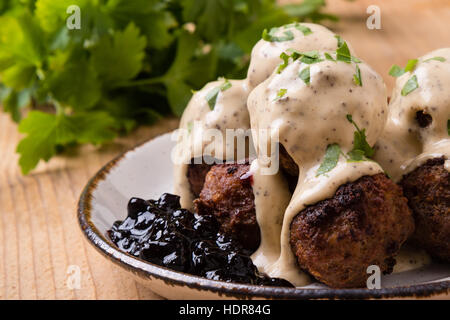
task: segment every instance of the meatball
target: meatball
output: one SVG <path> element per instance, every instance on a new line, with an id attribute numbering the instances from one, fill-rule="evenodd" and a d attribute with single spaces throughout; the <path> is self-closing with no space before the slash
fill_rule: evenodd
<path id="1" fill-rule="evenodd" d="M 444 167 L 445 157 L 427 160 L 427 162 L 410 173 L 404 176 L 400 184 L 403 188 L 404 193 L 408 200 L 409 205 L 412 210 L 416 225 L 416 229 L 413 238 L 413 242 L 427 250 L 432 256 L 445 261 L 450 261 L 450 173 Z"/>
<path id="2" fill-rule="evenodd" d="M 188 179 L 191 191 L 194 196 L 194 197 L 198 197 L 203 187 L 206 175 L 212 166 L 203 162 L 200 164 L 194 164 L 194 159 L 192 159 L 190 164 L 188 165 L 187 172 L 187 179 Z"/>
<path id="3" fill-rule="evenodd" d="M 332 287 L 364 287 L 369 276 L 366 272 L 369 265 L 377 265 L 384 274 L 391 273 L 396 262 L 394 258 L 401 246 L 414 231 L 414 221 L 406 199 L 403 195 L 401 188 L 383 174 L 378 174 L 373 176 L 364 176 L 356 181 L 340 186 L 333 197 L 307 207 L 296 216 L 291 223 L 290 238 L 291 247 L 297 259 L 299 266 L 320 281 Z"/>
<path id="4" fill-rule="evenodd" d="M 260 231 L 257 225 L 251 175 L 247 175 L 250 165 L 248 164 L 221 164 L 212 166 L 206 177 L 203 188 L 198 199 L 194 200 L 194 205 L 198 214 L 213 214 L 218 220 L 221 226 L 222 231 L 234 237 L 248 250 L 256 250 L 260 243 Z"/>

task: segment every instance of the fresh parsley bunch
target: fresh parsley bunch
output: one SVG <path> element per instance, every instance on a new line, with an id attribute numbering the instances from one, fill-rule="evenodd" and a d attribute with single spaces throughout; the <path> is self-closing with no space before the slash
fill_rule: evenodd
<path id="1" fill-rule="evenodd" d="M 27 173 L 35 167 L 41 159 L 48 160 L 56 153 L 69 146 L 86 143 L 101 144 L 111 140 L 121 133 L 127 133 L 139 124 L 149 123 L 167 114 L 181 115 L 193 91 L 219 76 L 238 78 L 245 76 L 251 48 L 260 37 L 264 29 L 294 21 L 330 19 L 336 18 L 320 11 L 325 4 L 325 0 L 306 0 L 299 4 L 280 6 L 273 0 L 7 0 L 2 0 L 0 4 L 0 94 L 3 108 L 19 124 L 19 130 L 26 135 L 17 148 L 23 173 Z M 81 15 L 81 29 L 69 30 L 66 25 L 67 8 L 72 5 L 79 6 Z"/>

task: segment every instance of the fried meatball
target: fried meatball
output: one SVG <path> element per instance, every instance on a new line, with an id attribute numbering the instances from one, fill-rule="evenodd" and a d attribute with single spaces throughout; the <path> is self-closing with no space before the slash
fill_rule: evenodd
<path id="1" fill-rule="evenodd" d="M 248 250 L 256 250 L 260 242 L 260 231 L 257 224 L 252 186 L 252 177 L 247 175 L 250 165 L 248 164 L 219 164 L 212 167 L 206 176 L 205 183 L 198 199 L 194 200 L 194 205 L 198 214 L 214 214 L 220 223 L 222 231 L 233 236 Z"/>
<path id="2" fill-rule="evenodd" d="M 406 199 L 403 195 L 401 188 L 383 174 L 378 174 L 373 176 L 365 176 L 354 182 L 340 186 L 333 197 L 309 206 L 298 214 L 291 223 L 290 238 L 291 247 L 297 259 L 299 266 L 320 281 L 332 287 L 364 287 L 369 276 L 366 272 L 369 265 L 377 265 L 383 273 L 391 273 L 395 264 L 395 257 L 401 246 L 414 231 L 414 221 Z"/>
<path id="3" fill-rule="evenodd" d="M 403 188 L 403 191 L 408 200 L 408 204 L 412 210 L 416 225 L 416 229 L 413 235 L 413 242 L 428 251 L 432 256 L 445 261 L 450 261 L 450 173 L 444 167 L 445 157 L 427 160 L 427 162 L 410 173 L 404 176 L 400 184 Z"/>
<path id="4" fill-rule="evenodd" d="M 194 197 L 198 197 L 203 187 L 206 175 L 212 166 L 203 162 L 200 164 L 194 164 L 194 159 L 192 159 L 190 164 L 188 165 L 187 172 L 187 179 L 188 179 L 191 191 L 194 196 Z"/>

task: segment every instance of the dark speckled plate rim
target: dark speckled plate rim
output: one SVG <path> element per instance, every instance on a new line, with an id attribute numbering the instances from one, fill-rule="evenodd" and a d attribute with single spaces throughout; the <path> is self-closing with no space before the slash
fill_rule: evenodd
<path id="1" fill-rule="evenodd" d="M 91 244 L 108 259 L 143 279 L 161 279 L 166 285 L 174 287 L 179 286 L 186 286 L 192 289 L 211 292 L 221 297 L 244 299 L 260 298 L 273 299 L 369 299 L 392 298 L 429 298 L 436 295 L 450 292 L 450 281 L 444 281 L 418 285 L 369 290 L 364 288 L 346 289 L 334 289 L 330 288 L 318 289 L 306 289 L 249 285 L 212 280 L 175 271 L 142 260 L 121 251 L 96 229 L 91 220 L 91 207 L 92 195 L 99 182 L 105 179 L 109 172 L 120 163 L 126 154 L 153 140 L 149 140 L 121 154 L 102 167 L 88 182 L 81 194 L 78 205 L 78 221 L 83 233 Z"/>

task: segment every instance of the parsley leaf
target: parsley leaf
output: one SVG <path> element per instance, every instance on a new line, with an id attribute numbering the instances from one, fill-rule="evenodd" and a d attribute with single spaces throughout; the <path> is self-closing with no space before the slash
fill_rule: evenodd
<path id="1" fill-rule="evenodd" d="M 277 93 L 276 97 L 275 97 L 274 101 L 276 101 L 282 98 L 287 93 L 287 89 L 281 88 Z"/>
<path id="2" fill-rule="evenodd" d="M 360 69 L 357 64 L 356 67 L 356 74 L 354 74 L 353 79 L 354 83 L 359 86 L 362 86 L 361 74 Z"/>
<path id="3" fill-rule="evenodd" d="M 314 64 L 325 60 L 321 59 L 318 51 L 311 51 L 302 53 L 297 51 L 293 49 L 288 49 L 288 51 L 291 51 L 291 55 L 286 54 L 288 53 L 283 52 L 280 54 L 280 58 L 284 61 L 280 64 L 277 69 L 277 73 L 281 73 L 288 65 L 289 64 L 289 60 L 291 57 L 294 62 L 299 59 L 302 63 L 309 64 Z"/>
<path id="4" fill-rule="evenodd" d="M 131 22 L 124 31 L 119 31 L 110 36 L 105 36 L 99 40 L 98 44 L 91 50 L 92 54 L 92 61 L 99 76 L 106 85 L 112 86 L 126 80 L 134 78 L 142 68 L 142 64 L 145 54 L 146 38 L 140 35 L 139 29 Z"/>
<path id="5" fill-rule="evenodd" d="M 29 89 L 18 91 L 8 88 L 1 88 L 0 93 L 1 100 L 3 101 L 3 107 L 4 111 L 10 113 L 11 117 L 12 117 L 13 121 L 18 122 L 22 119 L 21 109 L 27 107 L 31 102 L 31 98 L 32 90 Z"/>
<path id="6" fill-rule="evenodd" d="M 336 61 L 329 53 L 325 52 L 324 55 L 326 59 L 331 61 L 336 62 Z"/>
<path id="7" fill-rule="evenodd" d="M 310 82 L 310 67 L 308 66 L 300 71 L 299 74 L 300 79 L 302 79 L 305 83 L 307 86 Z"/>
<path id="8" fill-rule="evenodd" d="M 292 32 L 288 30 L 283 32 L 283 36 L 276 36 L 276 34 L 280 28 L 271 28 L 270 31 L 266 31 L 268 30 L 266 29 L 263 30 L 262 39 L 266 41 L 273 42 L 280 42 L 289 41 L 294 39 L 294 36 Z"/>
<path id="9" fill-rule="evenodd" d="M 361 130 L 353 120 L 351 115 L 349 113 L 346 117 L 349 122 L 353 124 L 356 129 L 354 133 L 353 149 L 347 154 L 350 158 L 350 161 L 361 161 L 367 158 L 372 157 L 374 153 L 374 149 L 369 145 L 366 139 L 365 129 Z"/>
<path id="10" fill-rule="evenodd" d="M 174 38 L 173 34 L 170 31 L 170 29 L 177 26 L 177 21 L 171 12 L 167 12 L 165 5 L 156 1 L 140 0 L 110 0 L 106 5 L 105 10 L 115 26 L 118 28 L 123 29 L 132 23 L 140 29 L 141 33 L 146 37 L 146 41 L 149 47 L 154 48 L 161 49 L 165 48 L 171 44 Z"/>
<path id="11" fill-rule="evenodd" d="M 58 53 L 54 59 L 49 73 L 48 82 L 49 87 L 54 96 L 61 104 L 69 106 L 75 109 L 88 109 L 98 102 L 101 96 L 101 84 L 98 78 L 97 73 L 93 66 L 88 59 L 87 54 L 79 50 L 75 50 L 66 54 L 62 53 Z"/>
<path id="12" fill-rule="evenodd" d="M 36 72 L 42 65 L 45 52 L 41 39 L 43 36 L 42 31 L 34 18 L 28 12 L 24 12 L 19 14 L 16 18 L 7 15 L 0 17 L 0 71 L 2 72 L 1 81 L 8 87 L 20 90 L 32 86 L 36 78 Z"/>
<path id="13" fill-rule="evenodd" d="M 316 176 L 326 173 L 330 171 L 335 168 L 338 162 L 341 151 L 340 146 L 337 144 L 329 144 L 327 148 L 324 159 L 321 164 L 317 171 Z"/>
<path id="14" fill-rule="evenodd" d="M 397 65 L 393 65 L 390 70 L 388 74 L 394 77 L 398 77 L 402 75 L 407 72 L 412 72 L 415 68 L 418 62 L 418 59 L 409 59 L 405 68 L 402 68 Z"/>
<path id="15" fill-rule="evenodd" d="M 169 69 L 161 79 L 167 90 L 167 96 L 171 109 L 175 115 L 181 115 L 184 109 L 192 95 L 191 91 L 193 79 L 197 79 L 199 84 L 203 83 L 212 78 L 215 72 L 215 67 L 214 62 L 216 58 L 213 52 L 199 55 L 196 53 L 200 39 L 195 34 L 191 34 L 186 31 L 184 31 L 179 34 L 177 41 L 177 48 L 175 58 Z"/>
<path id="16" fill-rule="evenodd" d="M 404 69 L 405 72 L 409 72 L 414 70 L 418 62 L 418 60 L 416 59 L 412 59 L 408 60 L 407 64 Z"/>
<path id="17" fill-rule="evenodd" d="M 311 51 L 309 52 L 301 53 L 300 61 L 307 64 L 312 64 L 317 63 L 323 61 L 323 59 L 320 59 L 320 57 L 318 51 Z"/>
<path id="18" fill-rule="evenodd" d="M 336 58 L 338 61 L 342 61 L 347 63 L 351 63 L 352 59 L 348 46 L 346 42 L 342 42 L 344 43 L 336 50 Z"/>
<path id="19" fill-rule="evenodd" d="M 410 93 L 418 88 L 418 83 L 417 76 L 415 75 L 413 75 L 405 84 L 401 91 L 401 95 L 404 96 L 408 95 Z"/>
<path id="20" fill-rule="evenodd" d="M 338 48 L 343 46 L 344 42 L 344 41 L 340 35 L 336 35 L 334 36 L 337 40 L 337 46 Z"/>
<path id="21" fill-rule="evenodd" d="M 116 125 L 114 120 L 104 112 L 86 113 L 82 113 L 72 116 L 68 116 L 61 114 L 55 115 L 33 110 L 21 123 L 19 127 L 19 131 L 28 135 L 18 144 L 17 151 L 20 155 L 19 163 L 24 174 L 28 173 L 32 169 L 36 166 L 41 159 L 47 161 L 57 152 L 57 147 L 69 145 L 74 142 L 99 144 L 113 139 L 116 135 L 113 130 Z"/>
<path id="22" fill-rule="evenodd" d="M 347 153 L 349 163 L 350 162 L 354 162 L 363 161 L 367 160 L 367 159 L 363 150 L 355 149 L 353 149 Z"/>
<path id="23" fill-rule="evenodd" d="M 217 99 L 218 95 L 220 91 L 225 91 L 230 88 L 231 88 L 232 84 L 226 79 L 224 83 L 221 85 L 212 89 L 212 90 L 207 93 L 205 97 L 211 110 L 215 110 L 214 109 Z"/>
<path id="24" fill-rule="evenodd" d="M 305 26 L 300 24 L 296 24 L 295 27 L 297 29 L 302 32 L 305 36 L 311 34 L 312 34 L 312 33 L 311 29 Z"/>
<path id="25" fill-rule="evenodd" d="M 405 72 L 405 70 L 399 66 L 397 65 L 393 65 L 390 70 L 388 74 L 394 77 L 398 77 L 404 74 Z"/>
<path id="26" fill-rule="evenodd" d="M 283 61 L 283 63 L 279 65 L 277 69 L 277 73 L 281 73 L 288 65 L 290 56 L 284 52 L 283 51 L 280 55 L 280 57 Z"/>
<path id="27" fill-rule="evenodd" d="M 444 62 L 447 60 L 443 57 L 435 56 L 437 57 L 434 57 L 424 60 L 424 62 L 433 61 L 433 60 L 437 61 Z"/>

